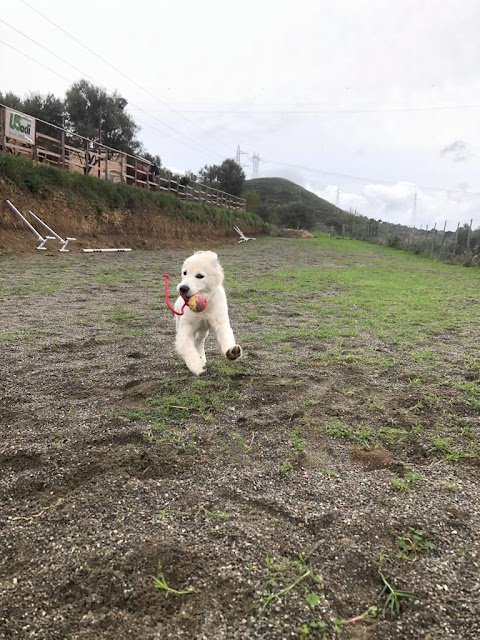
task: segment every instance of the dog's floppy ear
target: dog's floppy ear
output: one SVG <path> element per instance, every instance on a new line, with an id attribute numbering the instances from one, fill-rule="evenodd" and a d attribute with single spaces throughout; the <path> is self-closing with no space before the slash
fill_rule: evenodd
<path id="1" fill-rule="evenodd" d="M 213 262 L 218 262 L 218 254 L 212 251 L 206 250 L 208 251 L 198 250 L 200 251 L 195 251 L 195 255 L 200 254 L 202 254 Z"/>

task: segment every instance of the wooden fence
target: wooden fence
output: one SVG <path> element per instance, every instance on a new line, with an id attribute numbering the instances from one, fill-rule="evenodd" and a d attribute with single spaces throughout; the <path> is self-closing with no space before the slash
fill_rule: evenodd
<path id="1" fill-rule="evenodd" d="M 144 158 L 128 154 L 70 132 L 49 123 L 16 111 L 0 104 L 0 150 L 74 172 L 92 176 L 115 183 L 126 183 L 142 188 L 152 190 L 173 191 L 179 198 L 242 211 L 246 210 L 246 200 L 196 182 L 183 184 L 184 180 L 177 181 L 167 175 L 158 175 L 157 167 Z"/>

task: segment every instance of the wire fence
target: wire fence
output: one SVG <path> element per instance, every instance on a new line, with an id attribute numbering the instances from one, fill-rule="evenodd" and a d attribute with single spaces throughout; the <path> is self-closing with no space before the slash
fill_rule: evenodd
<path id="1" fill-rule="evenodd" d="M 144 158 L 126 153 L 89 139 L 47 122 L 22 113 L 0 104 L 0 151 L 24 157 L 42 163 L 58 167 L 73 173 L 88 175 L 114 183 L 126 183 L 140 188 L 173 192 L 181 199 L 242 211 L 246 211 L 246 200 L 197 182 L 190 183 L 183 179 L 176 180 L 170 175 L 161 175 L 160 167 Z"/>
<path id="2" fill-rule="evenodd" d="M 337 237 L 350 237 L 388 246 L 408 250 L 418 254 L 426 255 L 440 260 L 465 264 L 480 264 L 480 229 L 473 230 L 472 220 L 465 224 L 458 223 L 455 231 L 446 231 L 446 221 L 443 229 L 432 228 L 421 229 L 398 226 L 373 220 L 365 221 L 360 219 L 358 221 L 347 224 L 333 225 L 327 230 L 332 238 Z"/>

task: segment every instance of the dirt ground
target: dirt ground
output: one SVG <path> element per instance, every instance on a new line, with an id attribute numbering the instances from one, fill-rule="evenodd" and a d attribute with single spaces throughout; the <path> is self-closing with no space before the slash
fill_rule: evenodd
<path id="1" fill-rule="evenodd" d="M 361 419 L 373 429 L 398 422 L 415 400 L 401 361 L 395 368 L 314 365 L 324 346 L 320 339 L 272 338 L 271 328 L 299 326 L 301 313 L 294 295 L 272 296 L 257 283 L 260 274 L 301 265 L 342 268 L 337 255 L 308 250 L 308 241 L 272 239 L 217 249 L 226 272 L 232 324 L 246 355 L 239 364 L 225 365 L 211 338 L 207 346 L 208 373 L 196 380 L 173 352 L 173 320 L 162 300 L 162 274 L 169 271 L 174 285 L 186 251 L 138 251 L 121 255 L 49 254 L 0 258 L 0 474 L 0 637 L 42 639 L 224 639 L 471 640 L 480 637 L 479 564 L 480 509 L 478 460 L 445 460 L 431 453 L 419 434 L 405 425 L 405 437 L 378 445 L 337 432 L 318 429 L 325 421 Z M 447 367 L 460 375 L 469 344 L 454 335 L 450 338 Z M 398 598 L 400 612 L 389 611 L 382 575 L 393 588 L 414 594 Z M 462 417 L 478 435 L 478 411 L 461 408 Z M 445 408 L 436 405 L 421 416 L 425 424 L 432 424 Z M 365 400 L 374 393 L 383 402 L 374 411 Z M 395 349 L 385 341 L 377 351 Z"/>

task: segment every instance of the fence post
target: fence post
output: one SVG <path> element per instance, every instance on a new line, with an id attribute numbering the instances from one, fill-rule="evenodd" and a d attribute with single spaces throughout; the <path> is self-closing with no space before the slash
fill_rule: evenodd
<path id="1" fill-rule="evenodd" d="M 85 175 L 89 175 L 90 170 L 89 149 L 88 144 L 88 140 L 86 139 L 84 144 L 85 162 L 85 169 L 84 171 Z"/>
<path id="2" fill-rule="evenodd" d="M 471 219 L 470 224 L 467 235 L 466 245 L 466 249 L 469 250 L 470 250 L 471 239 L 471 235 L 473 219 Z"/>
<path id="3" fill-rule="evenodd" d="M 447 221 L 445 221 L 443 232 L 442 239 L 440 247 L 439 256 L 441 258 L 443 251 L 445 239 L 445 235 L 446 229 Z"/>
<path id="4" fill-rule="evenodd" d="M 454 256 L 456 252 L 456 248 L 458 240 L 458 233 L 460 225 L 460 222 L 457 223 L 457 228 L 455 234 L 453 250 L 453 256 Z"/>
<path id="5" fill-rule="evenodd" d="M 433 259 L 434 251 L 434 241 L 436 229 L 436 221 L 432 230 L 432 234 L 431 251 L 431 256 Z"/>
<path id="6" fill-rule="evenodd" d="M 107 149 L 105 149 L 105 156 L 104 173 L 105 181 L 109 180 L 108 179 L 108 156 L 109 150 Z"/>
<path id="7" fill-rule="evenodd" d="M 62 165 L 65 170 L 66 167 L 65 144 L 65 132 L 62 128 L 61 135 L 61 159 Z"/>
<path id="8" fill-rule="evenodd" d="M 120 156 L 120 183 L 126 182 L 126 178 L 124 174 L 124 166 L 125 154 L 122 153 Z"/>
<path id="9" fill-rule="evenodd" d="M 0 118 L 0 125 L 2 130 L 1 141 L 2 149 L 5 153 L 6 147 L 6 110 L 4 107 L 0 107 L 1 111 Z"/>

